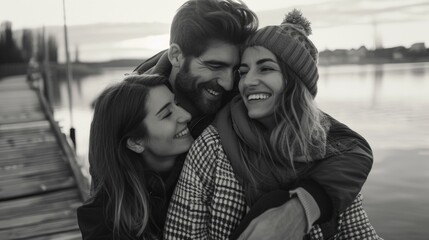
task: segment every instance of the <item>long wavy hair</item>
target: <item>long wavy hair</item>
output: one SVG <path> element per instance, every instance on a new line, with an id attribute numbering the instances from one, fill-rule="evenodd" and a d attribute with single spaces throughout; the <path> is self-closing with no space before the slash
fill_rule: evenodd
<path id="1" fill-rule="evenodd" d="M 323 113 L 317 106 L 313 96 L 294 72 L 278 57 L 276 57 L 282 72 L 285 86 L 284 90 L 276 103 L 274 112 L 275 126 L 268 134 L 265 128 L 256 120 L 251 120 L 252 131 L 256 134 L 258 143 L 258 149 L 251 149 L 246 146 L 245 143 L 240 141 L 240 153 L 243 159 L 259 159 L 266 162 L 270 168 L 271 173 L 261 173 L 257 167 L 253 166 L 248 162 L 245 163 L 245 169 L 249 174 L 252 185 L 257 186 L 256 173 L 261 174 L 273 174 L 275 178 L 284 183 L 293 181 L 297 178 L 302 170 L 304 171 L 306 165 L 300 169 L 296 168 L 294 162 L 298 160 L 307 164 L 313 160 L 324 156 L 327 143 L 327 134 L 330 125 L 328 120 Z"/>
<path id="2" fill-rule="evenodd" d="M 123 81 L 105 89 L 95 102 L 94 114 L 90 130 L 89 153 L 89 159 L 94 190 L 93 194 L 94 198 L 101 192 L 107 195 L 107 202 L 103 205 L 107 218 L 113 220 L 113 232 L 115 237 L 126 238 L 143 238 L 149 233 L 145 231 L 150 218 L 150 203 L 144 174 L 145 164 L 141 155 L 134 152 L 127 148 L 127 138 L 145 138 L 148 134 L 143 122 L 147 112 L 145 106 L 150 88 L 163 84 L 167 79 L 158 75 L 133 75 L 126 77 Z"/>

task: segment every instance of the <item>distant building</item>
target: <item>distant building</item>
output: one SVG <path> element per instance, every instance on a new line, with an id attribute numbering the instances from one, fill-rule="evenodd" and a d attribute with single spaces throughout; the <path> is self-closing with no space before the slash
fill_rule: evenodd
<path id="1" fill-rule="evenodd" d="M 322 52 L 320 52 L 319 56 L 319 60 L 320 64 L 328 65 L 333 64 L 338 64 L 345 63 L 348 59 L 348 50 L 342 49 L 337 49 L 333 51 L 330 50 L 326 50 Z"/>
<path id="2" fill-rule="evenodd" d="M 368 54 L 368 50 L 365 46 L 361 46 L 361 47 L 355 50 L 355 49 L 348 51 L 348 61 L 351 63 L 359 63 L 363 62 L 366 58 Z"/>
<path id="3" fill-rule="evenodd" d="M 361 46 L 360 48 L 347 50 L 343 49 L 331 50 L 327 50 L 320 52 L 319 57 L 319 63 L 322 65 L 349 64 L 357 64 L 380 63 L 408 62 L 425 61 L 429 62 L 429 49 L 426 49 L 425 43 L 414 43 L 410 48 L 406 48 L 402 46 L 395 47 L 389 48 L 381 48 L 372 50 L 368 50 L 365 46 Z"/>
<path id="4" fill-rule="evenodd" d="M 402 60 L 404 58 L 404 54 L 401 52 L 393 52 L 393 59 L 396 60 Z"/>
<path id="5" fill-rule="evenodd" d="M 368 49 L 364 46 L 361 46 L 361 47 L 357 49 L 357 52 L 358 56 L 362 57 L 366 57 L 368 53 Z"/>
<path id="6" fill-rule="evenodd" d="M 398 47 L 389 48 L 377 49 L 373 51 L 375 59 L 379 59 L 379 60 L 383 59 L 388 60 L 388 59 L 401 58 L 405 55 L 406 51 L 406 48 L 402 46 Z"/>
<path id="7" fill-rule="evenodd" d="M 419 42 L 421 43 L 415 43 L 411 45 L 410 50 L 412 52 L 419 52 L 424 51 L 426 50 L 425 43 L 423 42 Z"/>

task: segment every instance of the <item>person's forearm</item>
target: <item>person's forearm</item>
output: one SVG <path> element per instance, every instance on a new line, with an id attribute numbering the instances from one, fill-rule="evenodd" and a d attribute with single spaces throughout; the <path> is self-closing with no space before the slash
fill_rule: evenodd
<path id="1" fill-rule="evenodd" d="M 322 222 L 329 220 L 331 217 L 333 212 L 332 201 L 331 199 L 322 186 L 315 181 L 310 179 L 305 179 L 300 181 L 294 186 L 290 192 L 292 194 L 296 194 L 301 202 L 306 212 L 307 219 L 309 228 L 317 221 Z"/>
<path id="2" fill-rule="evenodd" d="M 361 189 L 367 178 L 372 166 L 372 158 L 370 158 L 366 155 L 355 152 L 348 152 L 348 153 L 333 157 L 327 160 L 319 162 L 311 175 L 311 179 L 312 179 L 322 186 L 332 201 L 333 208 L 338 212 L 344 211 L 353 201 L 361 190 Z"/>
<path id="3" fill-rule="evenodd" d="M 308 192 L 303 188 L 300 187 L 298 188 L 290 191 L 291 197 L 296 196 L 298 199 L 304 210 L 307 224 L 306 225 L 306 231 L 304 232 L 308 233 L 312 227 L 314 222 L 315 222 L 320 218 L 321 214 L 319 207 L 317 203 L 310 193 Z"/>
<path id="4" fill-rule="evenodd" d="M 321 185 L 330 198 L 334 209 L 337 213 L 345 210 L 350 205 L 361 190 L 365 182 L 372 167 L 373 159 L 372 151 L 369 145 L 365 139 L 357 133 L 353 131 L 345 125 L 331 118 L 331 128 L 328 134 L 328 144 L 336 150 L 329 152 L 327 157 L 321 161 L 316 162 L 309 177 Z"/>

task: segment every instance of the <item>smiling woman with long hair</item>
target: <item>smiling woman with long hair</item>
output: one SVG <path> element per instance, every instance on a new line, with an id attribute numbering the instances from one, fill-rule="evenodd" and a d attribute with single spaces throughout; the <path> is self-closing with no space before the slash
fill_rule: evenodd
<path id="1" fill-rule="evenodd" d="M 174 96 L 164 84 L 167 78 L 157 75 L 133 75 L 126 77 L 123 81 L 105 89 L 96 101 L 90 134 L 89 160 L 93 179 L 93 195 L 89 202 L 78 209 L 78 222 L 84 239 L 156 239 L 160 237 L 164 223 L 169 200 L 172 194 L 183 161 L 181 155 L 187 152 L 193 140 L 187 127 L 187 123 L 191 118 L 190 114 L 180 107 L 176 105 Z"/>

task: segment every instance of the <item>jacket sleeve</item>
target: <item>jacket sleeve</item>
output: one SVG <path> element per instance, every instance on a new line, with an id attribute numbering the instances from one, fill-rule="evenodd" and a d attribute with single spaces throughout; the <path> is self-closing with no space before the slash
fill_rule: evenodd
<path id="1" fill-rule="evenodd" d="M 374 228 L 371 224 L 367 215 L 363 207 L 363 198 L 360 192 L 357 197 L 347 209 L 339 215 L 337 229 L 337 233 L 334 239 L 343 240 L 353 239 L 359 236 L 362 240 L 363 239 L 384 240 L 380 237 L 379 237 Z"/>
<path id="2" fill-rule="evenodd" d="M 347 126 L 333 119 L 331 129 L 328 134 L 328 141 L 334 142 L 335 153 L 320 161 L 316 162 L 314 167 L 309 176 L 313 180 L 321 186 L 332 201 L 332 206 L 336 213 L 345 211 L 347 207 L 351 205 L 354 200 L 361 190 L 362 187 L 365 182 L 372 167 L 373 159 L 372 151 L 366 140 L 361 136 L 347 127 Z"/>

